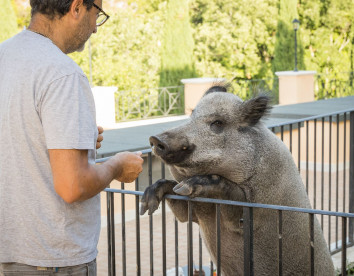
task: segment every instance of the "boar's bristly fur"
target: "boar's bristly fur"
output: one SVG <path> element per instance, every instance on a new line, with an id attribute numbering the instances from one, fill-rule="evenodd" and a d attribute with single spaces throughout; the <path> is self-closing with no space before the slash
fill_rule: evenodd
<path id="1" fill-rule="evenodd" d="M 266 96 L 259 96 L 244 102 L 234 94 L 226 93 L 220 84 L 213 87 L 203 96 L 187 122 L 183 125 L 149 138 L 154 154 L 167 164 L 175 180 L 162 179 L 146 189 L 141 201 L 141 215 L 147 211 L 151 214 L 158 208 L 160 202 L 165 194 L 177 194 L 192 197 L 201 197 L 306 208 L 311 208 L 309 200 L 297 168 L 289 151 L 282 141 L 267 128 L 260 119 L 270 111 L 269 98 Z M 310 275 L 311 267 L 309 214 L 283 211 L 282 216 L 282 275 Z M 253 207 L 253 241 L 254 275 L 278 275 L 279 265 L 279 254 L 278 211 Z M 223 276 L 244 275 L 243 253 L 244 241 L 242 221 L 244 207 L 221 205 L 220 209 L 221 249 L 221 270 Z M 216 207 L 209 203 L 193 202 L 192 220 L 199 225 L 203 239 L 214 262 L 217 261 Z M 315 216 L 314 229 L 314 261 L 315 275 L 326 276 L 334 276 L 334 269 L 330 254 L 319 224 Z M 188 205 L 186 201 L 166 199 L 175 216 L 182 222 L 188 221 Z"/>

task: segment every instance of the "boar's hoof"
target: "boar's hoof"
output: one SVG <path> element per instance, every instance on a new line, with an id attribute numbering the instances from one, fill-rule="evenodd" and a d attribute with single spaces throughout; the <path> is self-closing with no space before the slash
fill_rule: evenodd
<path id="1" fill-rule="evenodd" d="M 177 194 L 192 197 L 208 197 L 220 192 L 218 191 L 223 189 L 218 185 L 222 182 L 220 176 L 216 175 L 197 175 L 183 181 L 176 185 L 172 190 Z"/>
<path id="2" fill-rule="evenodd" d="M 157 210 L 162 199 L 165 194 L 172 194 L 173 192 L 173 188 L 177 183 L 176 181 L 172 180 L 160 179 L 152 185 L 146 188 L 142 197 L 141 202 L 140 215 L 143 215 L 147 210 L 149 215 L 150 215 L 155 211 Z"/>
<path id="3" fill-rule="evenodd" d="M 193 187 L 183 182 L 180 182 L 180 183 L 176 185 L 173 189 L 173 191 L 177 194 L 186 196 L 191 195 L 193 191 Z"/>

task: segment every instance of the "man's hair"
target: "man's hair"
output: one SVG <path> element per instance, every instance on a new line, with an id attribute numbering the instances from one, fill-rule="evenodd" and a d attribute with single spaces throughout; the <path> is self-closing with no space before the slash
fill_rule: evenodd
<path id="1" fill-rule="evenodd" d="M 74 0 L 30 0 L 31 10 L 31 14 L 32 16 L 36 14 L 36 13 L 40 13 L 45 15 L 52 19 L 56 17 L 60 18 L 66 14 L 67 14 L 73 1 Z M 87 9 L 89 10 L 92 8 L 94 0 L 83 0 L 83 2 Z"/>

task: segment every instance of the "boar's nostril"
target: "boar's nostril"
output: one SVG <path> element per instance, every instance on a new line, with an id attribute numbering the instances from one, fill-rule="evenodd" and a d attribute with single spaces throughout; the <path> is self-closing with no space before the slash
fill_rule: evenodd
<path id="1" fill-rule="evenodd" d="M 165 149 L 165 148 L 162 144 L 158 144 L 157 147 L 159 150 L 164 151 Z"/>
<path id="2" fill-rule="evenodd" d="M 161 140 L 156 136 L 151 136 L 149 140 L 150 140 L 150 144 L 152 148 L 154 148 L 161 154 L 165 154 L 168 149 L 168 145 L 167 145 Z"/>

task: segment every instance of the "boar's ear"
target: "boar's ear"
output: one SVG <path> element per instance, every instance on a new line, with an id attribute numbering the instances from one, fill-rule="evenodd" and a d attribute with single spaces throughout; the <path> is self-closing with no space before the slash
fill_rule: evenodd
<path id="1" fill-rule="evenodd" d="M 229 87 L 230 89 L 231 83 L 229 82 L 219 82 L 215 83 L 205 92 L 203 96 L 204 96 L 211 93 L 216 92 L 228 92 Z"/>
<path id="2" fill-rule="evenodd" d="M 261 96 L 256 97 L 246 101 L 241 104 L 240 111 L 241 112 L 240 117 L 241 117 L 240 124 L 241 127 L 253 126 L 258 123 L 258 122 L 263 116 L 268 114 L 270 111 L 272 107 L 270 105 L 270 99 L 269 97 L 265 95 L 261 95 Z"/>

